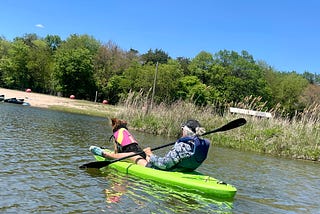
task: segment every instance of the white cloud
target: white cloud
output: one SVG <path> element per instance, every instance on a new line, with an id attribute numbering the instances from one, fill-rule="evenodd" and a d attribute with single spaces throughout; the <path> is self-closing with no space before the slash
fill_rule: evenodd
<path id="1" fill-rule="evenodd" d="M 36 24 L 35 26 L 39 28 L 43 28 L 45 27 L 41 24 Z"/>

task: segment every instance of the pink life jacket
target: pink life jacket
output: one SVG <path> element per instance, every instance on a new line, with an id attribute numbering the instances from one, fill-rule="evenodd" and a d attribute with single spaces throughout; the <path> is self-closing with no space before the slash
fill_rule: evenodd
<path id="1" fill-rule="evenodd" d="M 126 146 L 133 143 L 137 143 L 137 141 L 135 139 L 128 130 L 124 128 L 121 128 L 118 130 L 113 134 L 117 143 L 122 147 Z"/>

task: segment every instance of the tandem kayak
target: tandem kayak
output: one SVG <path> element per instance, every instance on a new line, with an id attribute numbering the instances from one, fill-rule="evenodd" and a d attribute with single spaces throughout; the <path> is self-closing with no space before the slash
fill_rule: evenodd
<path id="1" fill-rule="evenodd" d="M 213 197 L 223 199 L 233 199 L 237 191 L 237 189 L 232 185 L 226 183 L 214 178 L 200 173 L 195 171 L 191 172 L 178 172 L 164 171 L 146 167 L 129 162 L 125 161 L 119 161 L 111 164 L 108 167 L 116 170 L 120 172 L 138 177 L 143 179 L 148 180 L 154 181 L 167 186 L 177 187 L 185 191 L 191 192 L 200 193 Z M 94 155 L 95 159 L 98 161 L 105 161 L 106 159 L 102 157 Z M 110 152 L 110 150 L 105 149 L 105 151 Z"/>

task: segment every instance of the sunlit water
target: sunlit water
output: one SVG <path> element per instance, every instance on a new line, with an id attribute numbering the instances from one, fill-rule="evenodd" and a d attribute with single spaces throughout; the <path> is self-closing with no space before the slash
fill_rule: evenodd
<path id="1" fill-rule="evenodd" d="M 108 119 L 104 118 L 65 113 L 11 104 L 0 103 L 0 198 L 0 213 L 171 213 L 320 213 L 319 197 L 320 193 L 320 164 L 311 162 L 284 159 L 227 149 L 211 147 L 209 157 L 198 171 L 222 180 L 237 187 L 238 191 L 234 200 L 230 202 L 222 201 L 196 194 L 191 194 L 159 184 L 124 175 L 109 169 L 101 170 L 82 170 L 78 168 L 81 164 L 94 161 L 88 150 L 89 145 L 98 145 L 113 148 L 108 142 L 111 132 Z M 135 136 L 146 146 L 154 147 L 174 141 L 170 139 L 134 132 Z M 157 154 L 164 154 L 168 149 L 157 150 Z"/>

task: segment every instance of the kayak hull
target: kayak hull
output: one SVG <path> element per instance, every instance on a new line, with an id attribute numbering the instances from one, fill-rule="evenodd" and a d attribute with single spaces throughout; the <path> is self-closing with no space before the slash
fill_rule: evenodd
<path id="1" fill-rule="evenodd" d="M 201 193 L 213 197 L 223 199 L 233 199 L 237 191 L 237 189 L 232 185 L 226 183 L 214 178 L 200 173 L 195 171 L 191 172 L 173 172 L 154 169 L 135 164 L 131 162 L 121 161 L 111 163 L 108 167 L 116 170 L 120 172 L 138 177 L 147 180 L 151 180 L 167 186 L 169 185 L 175 187 L 182 189 L 189 192 Z M 107 159 L 99 156 L 94 156 L 97 161 L 103 161 Z M 109 152 L 109 150 L 105 150 Z"/>

